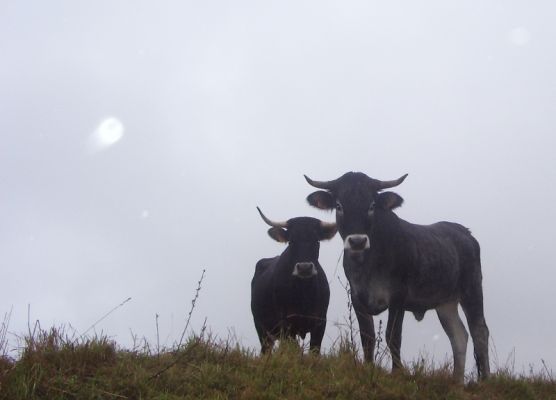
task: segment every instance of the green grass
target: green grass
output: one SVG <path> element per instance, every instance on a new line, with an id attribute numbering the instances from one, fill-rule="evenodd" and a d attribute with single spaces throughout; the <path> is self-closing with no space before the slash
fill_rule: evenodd
<path id="1" fill-rule="evenodd" d="M 75 340 L 67 337 L 61 330 L 52 329 L 48 332 L 41 331 L 26 338 L 20 357 L 16 361 L 0 355 L 0 399 L 158 399 L 162 400 L 189 399 L 425 399 L 556 399 L 556 383 L 551 375 L 518 376 L 507 371 L 499 372 L 485 382 L 472 382 L 462 387 L 451 380 L 449 366 L 433 369 L 420 362 L 409 367 L 406 372 L 393 374 L 381 368 L 360 363 L 344 338 L 327 354 L 317 356 L 302 353 L 297 345 L 286 343 L 269 356 L 260 356 L 252 349 L 246 349 L 227 341 L 220 341 L 207 335 L 191 337 L 179 350 L 166 350 L 158 355 L 147 348 L 137 351 L 121 350 L 116 343 L 104 337 Z"/>

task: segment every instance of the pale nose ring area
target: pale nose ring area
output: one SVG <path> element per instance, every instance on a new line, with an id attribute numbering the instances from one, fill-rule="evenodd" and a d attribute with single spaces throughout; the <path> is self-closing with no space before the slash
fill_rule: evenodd
<path id="1" fill-rule="evenodd" d="M 317 271 L 315 266 L 313 262 L 300 262 L 295 264 L 294 269 L 292 275 L 301 278 L 309 278 L 314 276 L 317 275 Z"/>
<path id="2" fill-rule="evenodd" d="M 370 242 L 368 236 L 365 234 L 353 234 L 347 236 L 344 243 L 344 248 L 347 250 L 359 251 L 364 250 L 370 248 Z"/>

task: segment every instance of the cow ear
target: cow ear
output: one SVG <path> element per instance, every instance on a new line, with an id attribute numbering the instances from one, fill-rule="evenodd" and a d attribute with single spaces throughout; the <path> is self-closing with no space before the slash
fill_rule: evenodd
<path id="1" fill-rule="evenodd" d="M 396 208 L 401 206 L 404 200 L 401 196 L 393 192 L 384 192 L 379 194 L 376 203 L 378 207 L 388 210 L 392 210 Z"/>
<path id="2" fill-rule="evenodd" d="M 335 202 L 333 196 L 329 192 L 325 191 L 317 191 L 310 194 L 307 198 L 307 200 L 310 205 L 320 209 L 326 210 L 330 210 L 335 208 Z"/>
<path id="3" fill-rule="evenodd" d="M 277 242 L 286 243 L 288 242 L 288 234 L 286 230 L 278 227 L 273 227 L 268 230 L 268 232 L 269 236 L 273 239 L 277 241 Z"/>
<path id="4" fill-rule="evenodd" d="M 329 240 L 333 238 L 337 231 L 337 225 L 333 223 L 324 223 L 326 224 L 321 224 L 320 239 L 321 240 Z"/>

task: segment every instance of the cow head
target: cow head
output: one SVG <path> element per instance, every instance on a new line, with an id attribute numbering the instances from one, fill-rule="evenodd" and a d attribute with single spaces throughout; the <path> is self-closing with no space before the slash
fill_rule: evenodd
<path id="1" fill-rule="evenodd" d="M 398 257 L 403 253 L 401 244 L 403 240 L 399 232 L 399 220 L 392 210 L 402 205 L 403 201 L 402 197 L 392 192 L 383 192 L 377 194 L 369 209 L 368 218 L 370 236 L 377 249 L 373 252 L 376 262 L 365 263 L 363 267 L 358 262 L 353 262 L 349 259 L 344 264 L 346 275 L 349 279 L 353 294 L 369 313 L 376 315 L 388 308 L 402 286 L 403 275 L 398 270 Z"/>
<path id="2" fill-rule="evenodd" d="M 395 180 L 389 181 L 382 181 L 371 178 L 361 172 L 348 172 L 336 180 L 330 181 L 315 181 L 305 176 L 308 183 L 316 188 L 323 189 L 310 194 L 307 198 L 309 204 L 320 209 L 331 210 L 336 210 L 336 219 L 339 232 L 344 242 L 344 263 L 349 262 L 357 264 L 364 264 L 366 250 L 370 247 L 369 231 L 371 222 L 372 206 L 379 192 L 385 189 L 397 186 L 405 180 L 407 174 Z"/>
<path id="3" fill-rule="evenodd" d="M 293 267 L 291 274 L 295 277 L 303 279 L 313 277 L 317 275 L 317 267 L 319 253 L 320 241 L 330 239 L 337 233 L 337 228 L 335 223 L 326 223 L 315 218 L 305 217 L 299 217 L 290 219 L 284 222 L 276 222 L 269 219 L 263 214 L 261 210 L 257 207 L 262 218 L 271 228 L 267 231 L 270 237 L 279 242 L 288 243 L 288 250 Z"/>

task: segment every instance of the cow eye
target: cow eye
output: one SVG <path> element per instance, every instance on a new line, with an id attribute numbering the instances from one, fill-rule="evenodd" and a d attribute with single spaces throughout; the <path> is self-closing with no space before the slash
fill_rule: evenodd
<path id="1" fill-rule="evenodd" d="M 343 208 L 340 202 L 338 201 L 336 201 L 336 211 L 339 212 L 343 212 Z"/>

